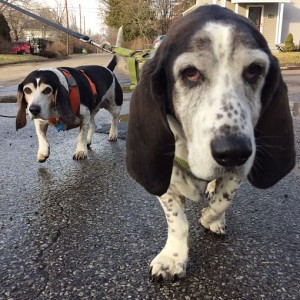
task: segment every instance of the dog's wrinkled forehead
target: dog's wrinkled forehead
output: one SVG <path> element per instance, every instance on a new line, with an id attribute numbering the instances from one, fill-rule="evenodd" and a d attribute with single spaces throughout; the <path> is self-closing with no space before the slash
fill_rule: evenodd
<path id="1" fill-rule="evenodd" d="M 266 41 L 251 21 L 244 17 L 236 14 L 228 9 L 224 9 L 214 5 L 208 5 L 185 16 L 171 27 L 162 43 L 158 52 L 161 57 L 165 62 L 165 66 L 171 67 L 178 56 L 186 52 L 192 52 L 204 50 L 211 51 L 213 47 L 218 46 L 218 41 L 227 41 L 223 45 L 227 44 L 227 51 L 234 53 L 236 48 L 242 46 L 245 48 L 254 50 L 259 49 L 271 56 L 271 54 Z"/>
<path id="2" fill-rule="evenodd" d="M 251 49 L 256 49 L 260 48 L 257 42 L 254 38 L 250 33 L 247 27 L 243 26 L 238 27 L 237 24 L 224 23 L 220 22 L 207 22 L 201 29 L 197 31 L 192 35 L 188 45 L 188 51 L 206 50 L 215 53 L 219 53 L 221 56 L 226 54 L 224 52 L 226 51 L 228 55 L 232 55 L 236 49 L 242 46 L 243 47 Z"/>

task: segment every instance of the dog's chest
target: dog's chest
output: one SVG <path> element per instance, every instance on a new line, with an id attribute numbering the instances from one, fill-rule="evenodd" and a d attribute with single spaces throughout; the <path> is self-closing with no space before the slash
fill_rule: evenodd
<path id="1" fill-rule="evenodd" d="M 207 182 L 199 180 L 192 175 L 187 172 L 179 167 L 175 165 L 173 165 L 172 175 L 171 179 L 171 183 L 169 189 L 170 191 L 178 194 L 178 193 L 193 201 L 199 201 L 203 196 L 205 192 L 207 184 Z"/>

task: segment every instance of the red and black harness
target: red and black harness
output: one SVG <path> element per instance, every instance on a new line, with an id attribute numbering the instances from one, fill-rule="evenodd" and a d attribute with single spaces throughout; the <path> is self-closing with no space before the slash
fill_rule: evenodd
<path id="1" fill-rule="evenodd" d="M 69 98 L 70 104 L 72 111 L 75 115 L 79 117 L 80 111 L 80 95 L 78 86 L 75 79 L 74 78 L 68 70 L 61 68 L 58 69 L 62 72 L 66 79 L 68 84 L 69 90 Z M 55 126 L 58 131 L 66 130 L 65 129 L 65 127 L 61 118 L 59 117 L 49 117 L 48 121 L 51 125 Z M 79 70 L 85 77 L 87 80 L 91 89 L 92 93 L 95 98 L 97 97 L 97 92 L 95 84 L 92 81 L 84 71 L 85 70 Z"/>

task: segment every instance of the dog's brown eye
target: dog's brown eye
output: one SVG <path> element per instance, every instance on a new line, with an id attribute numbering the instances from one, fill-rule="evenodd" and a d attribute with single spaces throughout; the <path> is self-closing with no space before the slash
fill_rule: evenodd
<path id="1" fill-rule="evenodd" d="M 203 80 L 203 76 L 200 72 L 199 70 L 198 70 L 194 67 L 189 67 L 185 69 L 184 69 L 182 73 L 184 79 L 186 79 L 191 82 L 199 82 Z"/>
<path id="2" fill-rule="evenodd" d="M 51 88 L 47 87 L 43 90 L 43 92 L 41 93 L 46 94 L 50 94 L 52 92 Z"/>
<path id="3" fill-rule="evenodd" d="M 31 94 L 32 92 L 32 90 L 28 87 L 27 87 L 23 90 L 25 94 Z"/>
<path id="4" fill-rule="evenodd" d="M 251 83 L 256 81 L 260 75 L 261 75 L 263 71 L 263 67 L 260 65 L 253 63 L 244 70 L 244 78 Z"/>

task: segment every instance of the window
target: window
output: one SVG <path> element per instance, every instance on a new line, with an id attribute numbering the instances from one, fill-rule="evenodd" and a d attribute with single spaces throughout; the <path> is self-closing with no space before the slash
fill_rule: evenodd
<path id="1" fill-rule="evenodd" d="M 259 31 L 262 31 L 262 7 L 260 6 L 250 6 L 248 9 L 248 18 L 255 24 Z"/>

